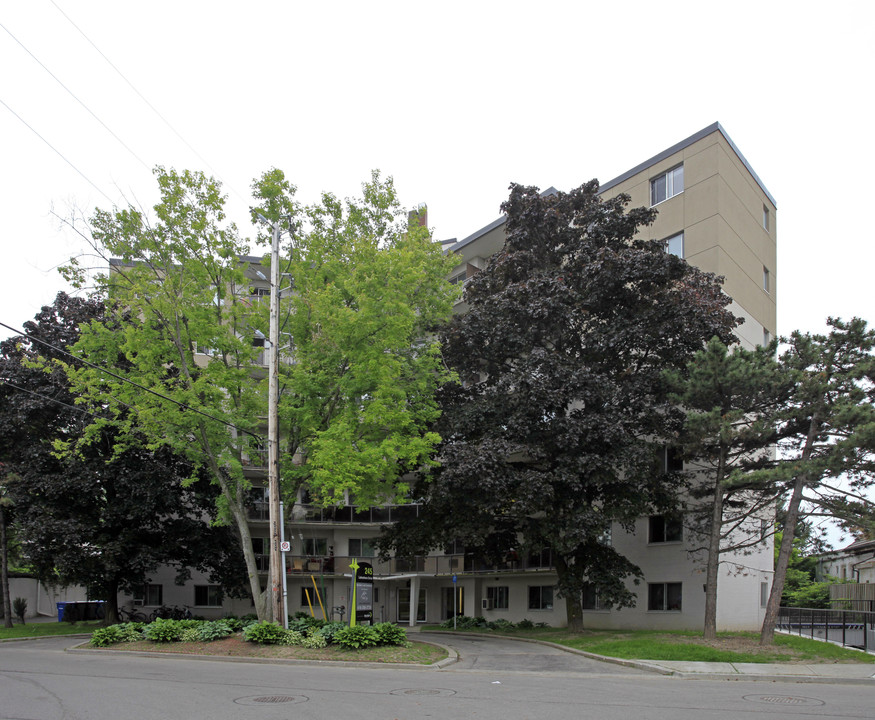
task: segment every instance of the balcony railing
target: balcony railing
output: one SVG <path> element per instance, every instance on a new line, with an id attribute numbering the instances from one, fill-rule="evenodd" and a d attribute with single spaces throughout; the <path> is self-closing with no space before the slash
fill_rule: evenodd
<path id="1" fill-rule="evenodd" d="M 354 506 L 328 507 L 324 508 L 313 505 L 297 504 L 294 510 L 294 516 L 290 523 L 337 523 L 386 524 L 398 521 L 403 518 L 414 518 L 418 517 L 420 506 L 416 504 L 367 508 L 361 508 Z M 255 521 L 269 521 L 268 502 L 259 500 L 252 502 L 249 508 L 249 519 Z"/>
<path id="2" fill-rule="evenodd" d="M 390 576 L 410 574 L 414 573 L 437 576 L 443 575 L 447 576 L 459 573 L 473 574 L 482 573 L 495 574 L 524 571 L 541 571 L 553 569 L 538 562 L 510 562 L 490 563 L 485 560 L 468 555 L 425 555 L 394 557 L 384 561 L 377 557 L 325 556 L 314 556 L 286 554 L 286 570 L 289 575 L 302 574 L 335 575 L 351 574 L 350 565 L 354 559 L 359 563 L 366 562 L 372 565 L 375 576 Z M 269 572 L 269 555 L 258 554 L 255 560 L 260 572 Z"/>

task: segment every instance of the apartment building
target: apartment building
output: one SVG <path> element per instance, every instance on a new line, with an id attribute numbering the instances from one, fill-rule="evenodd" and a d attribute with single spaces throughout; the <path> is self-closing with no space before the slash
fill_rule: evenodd
<path id="1" fill-rule="evenodd" d="M 455 613 L 562 625 L 566 618 L 564 600 L 554 594 L 555 574 L 549 549 L 528 556 L 511 549 L 502 564 L 486 566 L 457 546 L 423 556 L 378 560 L 373 543 L 382 525 L 419 512 L 417 504 L 366 509 L 349 505 L 321 509 L 300 496 L 286 521 L 285 536 L 292 546 L 286 557 L 288 609 L 341 620 L 349 618 L 352 561 L 373 565 L 373 620 L 410 624 L 441 622 Z M 641 229 L 640 236 L 664 242 L 666 249 L 694 265 L 725 277 L 725 291 L 734 299 L 730 309 L 745 321 L 736 331 L 743 346 L 751 347 L 769 341 L 776 329 L 776 205 L 774 199 L 723 128 L 716 122 L 601 186 L 603 197 L 629 193 L 632 206 L 654 206 L 660 212 L 654 224 Z M 704 562 L 691 553 L 691 544 L 682 527 L 659 516 L 639 518 L 634 534 L 612 527 L 609 541 L 644 571 L 644 582 L 636 588 L 638 607 L 619 611 L 600 608 L 597 596 L 584 597 L 584 624 L 590 627 L 700 629 L 704 611 Z M 744 554 L 724 556 L 719 580 L 718 629 L 757 629 L 761 623 L 772 579 L 773 551 L 771 538 L 764 535 L 762 542 Z M 222 600 L 220 590 L 195 577 L 191 586 L 179 588 L 156 577 L 151 601 L 192 605 L 198 614 L 244 613 L 252 610 L 249 602 Z M 459 261 L 449 280 L 462 283 L 483 268 L 504 243 L 504 218 L 499 218 L 447 248 Z M 252 538 L 266 582 L 269 544 L 266 489 L 254 490 L 251 517 Z M 246 470 L 256 485 L 265 478 L 264 460 L 255 454 Z"/>

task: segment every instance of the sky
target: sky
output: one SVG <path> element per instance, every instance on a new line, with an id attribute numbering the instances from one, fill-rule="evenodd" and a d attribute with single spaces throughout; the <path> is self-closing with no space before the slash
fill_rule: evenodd
<path id="1" fill-rule="evenodd" d="M 255 235 L 247 213 L 251 180 L 276 166 L 298 187 L 298 200 L 314 202 L 322 191 L 354 197 L 374 168 L 393 176 L 404 206 L 428 203 L 429 223 L 438 239 L 463 238 L 496 218 L 510 182 L 567 190 L 595 177 L 605 182 L 718 120 L 777 200 L 778 265 L 773 274 L 778 300 L 778 333 L 824 330 L 826 316 L 875 318 L 871 276 L 875 254 L 872 228 L 860 219 L 875 162 L 875 136 L 870 127 L 875 45 L 871 42 L 875 2 L 642 2 L 604 3 L 574 2 L 343 2 L 156 0 L 138 3 L 97 0 L 31 0 L 0 5 L 0 322 L 17 328 L 66 286 L 55 268 L 87 246 L 64 222 L 129 202 L 150 208 L 157 199 L 152 167 L 201 170 L 221 180 L 228 195 L 228 216 L 246 237 Z"/>

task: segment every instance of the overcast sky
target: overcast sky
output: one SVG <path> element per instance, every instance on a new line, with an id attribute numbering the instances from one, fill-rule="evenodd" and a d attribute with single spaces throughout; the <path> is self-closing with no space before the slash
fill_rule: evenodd
<path id="1" fill-rule="evenodd" d="M 716 121 L 720 121 L 777 201 L 778 265 L 774 272 L 778 297 L 778 332 L 822 329 L 827 315 L 873 319 L 873 228 L 861 213 L 869 205 L 875 142 L 871 126 L 875 3 L 867 2 L 555 2 L 249 2 L 162 0 L 132 3 L 98 0 L 11 0 L 0 7 L 0 137 L 2 141 L 0 322 L 18 327 L 65 286 L 54 268 L 83 249 L 81 239 L 61 229 L 58 218 L 131 199 L 150 207 L 156 200 L 152 166 L 201 169 L 221 179 L 229 196 L 228 212 L 245 235 L 253 235 L 247 212 L 251 179 L 271 167 L 282 168 L 307 202 L 324 190 L 353 196 L 373 168 L 393 176 L 405 206 L 428 203 L 429 222 L 438 238 L 464 237 L 496 218 L 511 181 L 566 190 L 594 177 L 606 181 Z"/>

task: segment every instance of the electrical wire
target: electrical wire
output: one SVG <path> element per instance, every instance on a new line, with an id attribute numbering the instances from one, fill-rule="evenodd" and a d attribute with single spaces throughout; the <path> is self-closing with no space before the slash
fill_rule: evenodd
<path id="1" fill-rule="evenodd" d="M 97 46 L 84 32 L 58 5 L 54 0 L 49 0 L 58 11 L 82 36 L 107 63 L 125 82 L 131 89 L 152 111 L 179 139 L 210 171 L 213 175 L 229 188 L 244 202 L 249 202 L 233 186 L 223 181 L 221 177 L 212 167 L 197 151 L 153 105 Z"/>
<path id="2" fill-rule="evenodd" d="M 143 385 L 117 374 L 110 370 L 73 355 L 67 351 L 46 341 L 25 333 L 0 321 L 0 326 L 12 331 L 27 340 L 39 343 L 90 367 L 128 384 L 176 405 L 182 409 L 190 411 L 234 429 L 240 433 L 248 435 L 258 439 L 263 439 L 259 435 L 239 427 L 229 422 L 167 396 Z"/>
<path id="3" fill-rule="evenodd" d="M 0 103 L 5 107 L 18 119 L 50 148 L 99 193 L 111 203 L 114 205 L 114 201 L 77 167 L 58 150 L 53 146 L 38 132 L 17 113 L 4 101 L 0 97 Z"/>
<path id="4" fill-rule="evenodd" d="M 148 170 L 151 171 L 151 167 L 143 160 L 100 118 L 42 62 L 4 25 L 0 22 L 0 27 L 8 33 L 19 45 L 26 52 L 74 99 L 108 132 L 139 162 Z"/>

